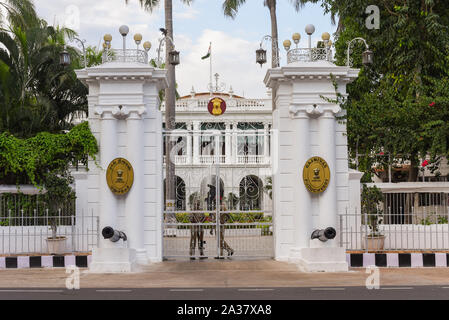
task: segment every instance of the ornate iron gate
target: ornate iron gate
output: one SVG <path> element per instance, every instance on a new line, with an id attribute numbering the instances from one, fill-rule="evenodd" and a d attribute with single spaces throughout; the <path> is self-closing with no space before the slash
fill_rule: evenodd
<path id="1" fill-rule="evenodd" d="M 240 142 L 238 133 L 231 133 L 200 131 L 202 132 L 185 131 L 165 135 L 165 139 L 169 138 L 175 140 L 170 159 L 174 162 L 175 174 L 173 181 L 176 185 L 176 198 L 173 207 L 165 207 L 163 226 L 163 254 L 165 258 L 176 258 L 181 257 L 193 259 L 236 257 L 274 257 L 274 251 L 271 196 L 271 167 L 268 159 L 264 159 L 258 154 L 249 154 L 241 149 L 247 149 L 247 144 Z M 224 144 L 232 142 L 236 143 L 233 149 Z M 265 148 L 267 139 L 257 139 L 265 142 Z M 245 138 L 250 133 L 245 132 Z M 256 134 L 262 136 L 263 132 Z"/>

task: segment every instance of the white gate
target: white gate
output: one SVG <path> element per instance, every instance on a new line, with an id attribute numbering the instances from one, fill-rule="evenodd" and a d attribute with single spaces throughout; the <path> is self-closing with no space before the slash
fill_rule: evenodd
<path id="1" fill-rule="evenodd" d="M 174 164 L 174 173 L 175 197 L 174 206 L 164 210 L 163 231 L 163 254 L 165 258 L 189 257 L 195 259 L 234 257 L 274 257 L 274 250 L 271 195 L 271 163 L 265 156 L 264 148 L 269 148 L 265 134 L 256 130 L 250 131 L 225 133 L 218 130 L 189 131 L 179 130 L 170 134 L 165 133 L 165 140 L 170 139 L 174 142 L 170 158 Z"/>

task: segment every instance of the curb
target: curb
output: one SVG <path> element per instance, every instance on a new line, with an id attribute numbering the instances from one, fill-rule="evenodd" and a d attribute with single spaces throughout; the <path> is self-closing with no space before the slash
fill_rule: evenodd
<path id="1" fill-rule="evenodd" d="M 0 269 L 14 269 L 37 268 L 65 268 L 71 266 L 75 266 L 81 268 L 87 268 L 90 264 L 91 259 L 91 255 L 85 256 L 65 255 L 67 256 L 28 256 L 6 257 L 0 257 Z"/>
<path id="2" fill-rule="evenodd" d="M 392 268 L 399 267 L 419 268 L 422 267 L 449 267 L 449 253 L 352 253 L 347 255 L 347 262 L 350 267 L 365 267 L 372 266 Z"/>
<path id="3" fill-rule="evenodd" d="M 349 268 L 360 268 L 372 266 L 391 268 L 404 267 L 412 268 L 431 267 L 449 267 L 449 253 L 351 253 L 346 255 Z M 38 268 L 65 268 L 71 266 L 76 266 L 80 268 L 88 268 L 90 264 L 92 255 L 83 256 L 67 255 L 65 256 L 28 256 L 6 257 L 0 257 L 0 269 L 15 269 Z"/>

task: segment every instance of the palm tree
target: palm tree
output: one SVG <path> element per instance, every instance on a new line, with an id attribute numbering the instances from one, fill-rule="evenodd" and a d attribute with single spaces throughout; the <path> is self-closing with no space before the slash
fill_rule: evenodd
<path id="1" fill-rule="evenodd" d="M 278 39 L 278 32 L 276 10 L 276 0 L 264 0 L 264 4 L 269 10 L 270 14 L 271 26 L 272 48 L 272 68 L 275 68 L 279 66 L 279 61 L 278 56 L 279 52 Z M 240 7 L 241 6 L 246 3 L 246 0 L 224 0 L 223 5 L 223 10 L 225 15 L 234 19 Z M 316 0 L 289 0 L 294 6 L 296 11 L 298 11 L 303 7 L 305 3 L 310 2 L 316 2 Z"/>
<path id="2" fill-rule="evenodd" d="M 20 0 L 18 4 L 12 0 L 0 4 L 7 9 L 7 17 L 2 17 L 1 23 L 4 27 L 0 28 L 0 130 L 9 132 L 20 137 L 29 137 L 41 131 L 58 132 L 71 128 L 70 119 L 72 114 L 82 111 L 87 111 L 87 89 L 77 79 L 71 67 L 65 68 L 59 65 L 59 55 L 63 47 L 65 38 L 75 35 L 74 31 L 64 28 L 48 26 L 46 22 L 38 17 L 35 12 L 32 3 L 27 0 Z M 76 52 L 73 48 L 69 48 L 73 55 L 76 56 Z"/>
<path id="3" fill-rule="evenodd" d="M 165 128 L 167 132 L 175 129 L 176 120 L 175 115 L 176 93 L 176 84 L 175 67 L 167 62 L 166 66 L 167 72 L 168 87 L 165 91 Z M 175 200 L 176 198 L 175 194 L 176 190 L 175 179 L 175 169 L 174 164 L 170 161 L 168 156 L 172 149 L 172 142 L 168 141 L 171 139 L 166 139 L 166 182 L 166 199 L 171 200 Z M 173 9 L 172 0 L 164 0 L 165 12 L 165 28 L 167 32 L 167 36 L 173 39 Z M 161 0 L 139 0 L 141 6 L 146 10 L 152 12 L 159 4 Z M 173 50 L 172 42 L 168 41 L 166 43 L 166 61 L 169 61 L 169 52 Z M 180 0 L 185 4 L 189 5 L 194 0 Z M 125 0 L 127 4 L 130 0 Z"/>

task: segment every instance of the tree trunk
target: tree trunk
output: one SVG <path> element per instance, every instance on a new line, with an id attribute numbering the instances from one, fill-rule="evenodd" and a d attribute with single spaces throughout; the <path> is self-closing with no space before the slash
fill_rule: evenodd
<path id="1" fill-rule="evenodd" d="M 418 178 L 418 173 L 419 171 L 417 165 L 418 167 L 418 162 L 415 155 L 412 155 L 410 161 L 410 167 L 408 179 L 408 182 L 416 182 Z"/>
<path id="2" fill-rule="evenodd" d="M 171 152 L 174 144 L 171 138 L 170 133 L 175 127 L 176 122 L 175 117 L 175 113 L 176 95 L 175 97 L 176 88 L 175 67 L 169 63 L 169 52 L 173 50 L 172 43 L 168 39 L 165 44 L 166 46 L 166 64 L 168 83 L 168 87 L 165 91 L 165 101 L 166 105 L 165 116 L 165 128 L 168 134 L 166 136 L 166 184 L 166 200 L 175 200 L 176 197 L 175 192 L 175 168 L 174 164 L 171 160 Z M 172 4 L 172 0 L 165 0 L 165 27 L 167 31 L 167 36 L 173 39 L 173 17 L 172 13 L 173 9 Z"/>
<path id="3" fill-rule="evenodd" d="M 268 1 L 267 1 L 269 8 L 270 12 L 271 26 L 272 48 L 272 68 L 275 68 L 279 66 L 279 61 L 278 57 L 279 53 L 278 46 L 278 29 L 277 25 L 276 8 L 276 0 L 270 0 Z"/>
<path id="4" fill-rule="evenodd" d="M 268 7 L 270 11 L 271 26 L 272 48 L 272 68 L 275 68 L 280 66 L 279 61 L 278 38 L 277 18 L 276 13 L 276 0 L 268 0 L 267 3 Z M 272 98 L 272 110 L 274 111 L 276 108 L 275 103 L 276 91 L 273 87 L 271 92 Z"/>

